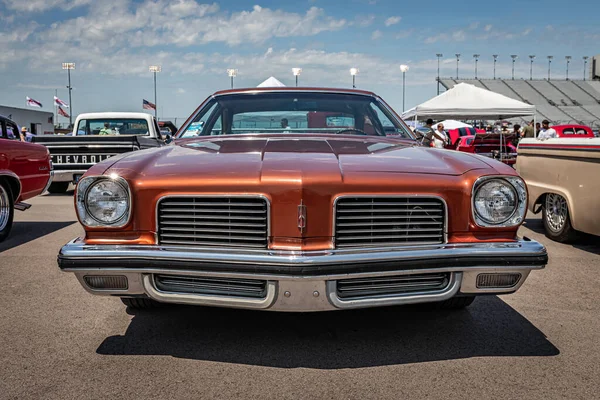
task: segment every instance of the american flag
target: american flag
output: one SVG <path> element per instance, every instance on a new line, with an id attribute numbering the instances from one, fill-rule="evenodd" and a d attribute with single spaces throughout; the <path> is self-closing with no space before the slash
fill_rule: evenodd
<path id="1" fill-rule="evenodd" d="M 144 99 L 143 100 L 143 109 L 154 110 L 156 110 L 156 105 Z"/>
<path id="2" fill-rule="evenodd" d="M 68 118 L 70 117 L 68 113 L 66 113 L 59 105 L 58 110 L 58 114 Z"/>
<path id="3" fill-rule="evenodd" d="M 28 106 L 41 108 L 43 107 L 41 102 L 35 100 L 27 96 L 26 97 L 26 103 Z"/>
<path id="4" fill-rule="evenodd" d="M 60 107 L 60 106 L 64 107 L 69 108 L 69 105 L 63 101 L 58 98 L 59 97 L 54 96 L 54 105 Z"/>

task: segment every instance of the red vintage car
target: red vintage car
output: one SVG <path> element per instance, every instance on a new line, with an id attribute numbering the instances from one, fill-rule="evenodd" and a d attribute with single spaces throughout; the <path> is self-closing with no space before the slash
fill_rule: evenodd
<path id="1" fill-rule="evenodd" d="M 173 144 L 145 151 L 122 154 L 92 166 L 78 183 L 75 196 L 76 212 L 86 234 L 64 245 L 57 257 L 60 269 L 74 274 L 85 289 L 92 294 L 118 296 L 130 307 L 145 308 L 160 302 L 296 312 L 337 310 L 431 302 L 445 308 L 466 308 L 477 296 L 516 292 L 532 270 L 544 268 L 548 256 L 542 244 L 516 235 L 526 213 L 527 188 L 514 169 L 492 159 L 420 145 L 404 122 L 382 99 L 370 92 L 353 89 L 295 88 L 230 89 L 210 96 L 181 127 Z"/>
<path id="2" fill-rule="evenodd" d="M 31 207 L 23 201 L 43 193 L 51 183 L 52 171 L 52 166 L 48 150 L 43 146 L 21 141 L 17 125 L 10 119 L 0 116 L 0 242 L 7 238 L 11 229 L 15 209 L 23 211 Z"/>
<path id="3" fill-rule="evenodd" d="M 557 125 L 550 127 L 555 130 L 560 138 L 594 138 L 595 136 L 592 130 L 589 126 L 581 125 L 570 125 Z"/>

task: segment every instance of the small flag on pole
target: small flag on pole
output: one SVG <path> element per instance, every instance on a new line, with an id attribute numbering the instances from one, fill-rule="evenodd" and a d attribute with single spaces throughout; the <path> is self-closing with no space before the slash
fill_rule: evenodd
<path id="1" fill-rule="evenodd" d="M 58 98 L 59 97 L 54 96 L 54 105 L 56 106 L 69 108 L 69 105 L 63 101 Z"/>
<path id="2" fill-rule="evenodd" d="M 43 108 L 42 103 L 31 98 L 27 96 L 26 97 L 26 101 L 27 105 L 32 107 Z"/>
<path id="3" fill-rule="evenodd" d="M 156 110 L 156 105 L 144 99 L 143 100 L 143 109 L 154 110 Z"/>
<path id="4" fill-rule="evenodd" d="M 58 114 L 67 118 L 68 118 L 71 116 L 67 113 L 59 106 L 58 109 Z"/>

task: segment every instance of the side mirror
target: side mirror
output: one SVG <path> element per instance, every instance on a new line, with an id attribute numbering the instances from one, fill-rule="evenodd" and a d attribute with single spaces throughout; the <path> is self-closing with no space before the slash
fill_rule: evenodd
<path id="1" fill-rule="evenodd" d="M 171 142 L 173 139 L 171 134 L 168 134 L 164 135 L 164 142 L 167 144 L 171 143 Z"/>

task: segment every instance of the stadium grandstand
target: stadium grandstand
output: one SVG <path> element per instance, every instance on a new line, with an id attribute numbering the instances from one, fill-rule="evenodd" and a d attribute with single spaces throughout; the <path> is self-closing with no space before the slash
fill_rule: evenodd
<path id="1" fill-rule="evenodd" d="M 447 90 L 462 82 L 474 85 L 506 96 L 536 106 L 538 122 L 547 118 L 553 125 L 565 124 L 580 124 L 589 126 L 596 130 L 600 129 L 600 81 L 576 80 L 536 80 L 514 79 L 462 79 L 440 78 L 439 82 Z"/>

